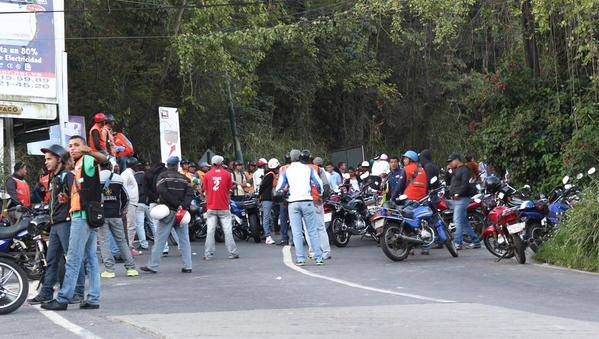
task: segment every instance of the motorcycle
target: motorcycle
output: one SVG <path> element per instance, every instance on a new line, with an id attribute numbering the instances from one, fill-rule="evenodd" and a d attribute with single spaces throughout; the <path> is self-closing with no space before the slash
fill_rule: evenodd
<path id="1" fill-rule="evenodd" d="M 233 234 L 240 239 L 245 240 L 252 237 L 255 243 L 261 243 L 261 236 L 262 228 L 259 219 L 260 214 L 259 207 L 259 203 L 257 194 L 253 193 L 245 196 L 243 200 L 235 201 L 231 201 L 231 210 L 233 217 Z"/>
<path id="2" fill-rule="evenodd" d="M 325 202 L 325 222 L 330 221 L 330 239 L 332 243 L 338 247 L 346 247 L 348 244 L 352 235 L 366 236 L 371 238 L 378 242 L 378 237 L 371 223 L 372 211 L 377 207 L 377 193 L 370 194 L 365 191 L 369 188 L 365 187 L 361 191 L 351 195 L 343 196 L 338 202 L 337 199 L 330 199 Z M 329 212 L 331 216 L 326 216 Z"/>
<path id="3" fill-rule="evenodd" d="M 206 213 L 205 207 L 205 203 L 199 194 L 196 194 L 190 205 L 189 212 L 191 216 L 191 220 L 189 224 L 189 235 L 190 241 L 194 241 L 200 239 L 206 238 L 207 226 L 204 214 Z M 221 228 L 215 232 L 215 239 L 218 241 L 220 237 L 224 242 L 224 235 Z"/>
<path id="4" fill-rule="evenodd" d="M 467 206 L 468 221 L 471 226 L 477 235 L 481 236 L 483 230 L 487 228 L 487 219 L 484 212 L 483 203 L 484 194 L 479 194 L 474 196 L 471 203 Z M 445 194 L 439 194 L 439 201 L 435 206 L 435 207 L 444 220 L 449 226 L 450 232 L 455 233 L 455 227 L 453 223 L 453 209 L 450 207 Z M 473 241 L 467 233 L 464 233 L 463 238 L 465 242 L 470 243 Z"/>
<path id="5" fill-rule="evenodd" d="M 7 314 L 13 312 L 23 304 L 27 297 L 29 289 L 28 280 L 37 280 L 42 281 L 47 267 L 46 255 L 47 251 L 47 245 L 42 236 L 49 226 L 50 219 L 47 208 L 39 206 L 32 208 L 18 206 L 7 210 L 11 212 L 18 212 L 22 213 L 20 220 L 12 226 L 0 227 L 0 314 Z"/>
<path id="6" fill-rule="evenodd" d="M 406 205 L 395 207 L 391 202 L 389 207 L 379 209 L 372 220 L 377 233 L 381 230 L 380 242 L 380 246 L 386 256 L 393 261 L 401 261 L 407 258 L 412 248 L 416 246 L 431 246 L 437 239 L 444 244 L 453 257 L 457 257 L 458 253 L 455 247 L 452 236 L 445 222 L 431 205 L 430 199 L 430 195 L 418 201 L 407 201 L 407 196 L 403 195 L 398 198 L 400 203 L 406 203 Z M 437 178 L 433 177 L 431 180 L 431 184 L 436 182 Z M 431 192 L 432 194 L 438 193 L 439 189 Z"/>

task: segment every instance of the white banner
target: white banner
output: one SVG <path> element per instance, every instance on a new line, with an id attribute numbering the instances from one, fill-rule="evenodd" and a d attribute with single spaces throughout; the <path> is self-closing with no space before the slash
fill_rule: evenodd
<path id="1" fill-rule="evenodd" d="M 159 107 L 159 119 L 160 133 L 161 155 L 162 161 L 166 163 L 167 159 L 172 156 L 178 156 L 181 160 L 181 145 L 180 138 L 179 115 L 177 108 L 163 107 Z"/>

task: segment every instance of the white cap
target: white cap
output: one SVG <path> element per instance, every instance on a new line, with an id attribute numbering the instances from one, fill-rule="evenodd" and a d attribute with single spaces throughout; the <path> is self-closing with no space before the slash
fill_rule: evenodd
<path id="1" fill-rule="evenodd" d="M 223 163 L 224 159 L 223 157 L 219 155 L 216 155 L 211 158 L 212 165 L 221 165 Z"/>
<path id="2" fill-rule="evenodd" d="M 369 167 L 370 165 L 368 161 L 363 161 L 361 165 L 363 167 Z"/>
<path id="3" fill-rule="evenodd" d="M 268 161 L 264 158 L 260 158 L 258 161 L 262 162 L 266 164 L 267 162 Z"/>
<path id="4" fill-rule="evenodd" d="M 381 160 L 387 160 L 389 159 L 387 154 L 383 154 L 385 153 L 381 154 L 380 159 Z"/>
<path id="5" fill-rule="evenodd" d="M 273 158 L 268 161 L 268 168 L 270 169 L 274 169 L 278 168 L 280 164 L 278 160 L 275 158 Z"/>

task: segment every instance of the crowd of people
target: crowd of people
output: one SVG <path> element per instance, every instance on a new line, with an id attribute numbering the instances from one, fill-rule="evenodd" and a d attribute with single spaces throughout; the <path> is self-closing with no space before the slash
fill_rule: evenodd
<path id="1" fill-rule="evenodd" d="M 161 258 L 169 254 L 169 235 L 175 238 L 182 257 L 181 273 L 191 273 L 193 268 L 189 235 L 190 205 L 196 195 L 205 197 L 207 233 L 204 249 L 204 260 L 211 260 L 215 252 L 215 231 L 219 223 L 224 233 L 230 260 L 240 257 L 232 232 L 231 199 L 241 201 L 249 195 L 256 195 L 260 200 L 264 243 L 268 245 L 294 245 L 296 266 L 304 266 L 311 257 L 317 265 L 324 265 L 326 260 L 331 258 L 331 249 L 325 225 L 324 202 L 332 192 L 350 193 L 362 190 L 365 179 L 378 184 L 377 188 L 387 201 L 394 201 L 403 194 L 410 200 L 420 200 L 439 185 L 439 181 L 431 183 L 431 178 L 440 176 L 440 168 L 432 162 L 430 151 L 407 151 L 400 157 L 390 157 L 384 154 L 351 168 L 347 163 L 325 163 L 322 157 L 315 157 L 307 150 L 290 150 L 282 163 L 276 158 L 257 160 L 246 165 L 236 160 L 226 164 L 223 156 L 215 155 L 207 162 L 192 163 L 173 156 L 163 163 L 159 155 L 153 156 L 151 164 L 144 164 L 136 158 L 132 144 L 123 134 L 114 132 L 114 116 L 97 113 L 87 139 L 80 136 L 70 137 L 68 150 L 57 144 L 43 149 L 46 172 L 32 193 L 26 181 L 27 167 L 22 162 L 15 165 L 13 174 L 5 184 L 7 192 L 14 201 L 29 208 L 35 200 L 49 205 L 51 227 L 48 240 L 47 267 L 39 294 L 28 301 L 49 310 L 66 310 L 69 304 L 79 304 L 80 309 L 98 309 L 100 304 L 101 280 L 116 277 L 116 262 L 123 261 L 127 277 L 139 277 L 137 262 L 138 251 L 150 249 L 145 227 L 146 221 L 151 225 L 154 241 L 148 261 L 140 270 L 153 274 L 159 271 Z M 491 174 L 492 169 L 476 163 L 472 158 L 464 159 L 458 154 L 452 154 L 447 161 L 446 179 L 453 206 L 457 249 L 463 249 L 462 233 L 467 231 L 474 241 L 469 247 L 480 248 L 480 241 L 468 223 L 466 209 L 472 195 L 472 182 Z M 55 292 L 61 259 L 66 256 L 64 282 L 55 297 Z M 89 290 L 85 296 L 85 278 L 89 283 Z M 280 239 L 275 240 L 275 230 L 280 232 Z M 422 254 L 429 254 L 426 247 Z M 98 248 L 101 258 L 97 258 Z"/>

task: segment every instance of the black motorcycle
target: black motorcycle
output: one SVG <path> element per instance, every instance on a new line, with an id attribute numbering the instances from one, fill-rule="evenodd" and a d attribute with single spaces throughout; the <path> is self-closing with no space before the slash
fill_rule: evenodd
<path id="1" fill-rule="evenodd" d="M 329 228 L 329 236 L 332 243 L 338 247 L 347 247 L 352 235 L 356 235 L 364 237 L 369 237 L 378 242 L 378 238 L 371 222 L 372 213 L 370 208 L 376 207 L 377 201 L 377 193 L 368 193 L 368 187 L 352 195 L 346 195 L 341 197 L 340 201 L 334 198 L 326 201 L 326 206 L 332 210 L 331 220 Z"/>
<path id="2" fill-rule="evenodd" d="M 231 204 L 231 209 L 233 220 L 233 234 L 237 237 L 241 239 L 253 238 L 255 243 L 261 243 L 262 228 L 259 216 L 260 216 L 259 203 L 257 194 L 253 193 L 245 196 L 242 200 L 232 201 Z"/>

